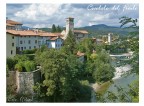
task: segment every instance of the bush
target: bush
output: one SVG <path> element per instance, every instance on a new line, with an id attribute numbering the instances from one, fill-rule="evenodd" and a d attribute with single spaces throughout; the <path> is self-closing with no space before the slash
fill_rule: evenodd
<path id="1" fill-rule="evenodd" d="M 29 60 L 29 58 L 25 55 L 16 55 L 14 58 L 17 62 Z"/>
<path id="2" fill-rule="evenodd" d="M 22 54 L 34 54 L 37 50 L 38 49 L 33 49 L 31 50 L 24 50 L 23 49 Z"/>
<path id="3" fill-rule="evenodd" d="M 35 63 L 32 61 L 25 61 L 24 66 L 27 72 L 33 71 L 35 68 Z"/>
<path id="4" fill-rule="evenodd" d="M 15 70 L 19 71 L 20 72 L 24 71 L 23 70 L 23 62 L 20 62 L 15 65 Z"/>
<path id="5" fill-rule="evenodd" d="M 25 55 L 29 58 L 29 60 L 33 61 L 35 56 L 35 54 L 29 54 Z"/>
<path id="6" fill-rule="evenodd" d="M 17 62 L 14 58 L 7 58 L 7 62 L 6 60 L 7 64 L 7 68 L 10 70 L 14 70 L 14 67 Z"/>

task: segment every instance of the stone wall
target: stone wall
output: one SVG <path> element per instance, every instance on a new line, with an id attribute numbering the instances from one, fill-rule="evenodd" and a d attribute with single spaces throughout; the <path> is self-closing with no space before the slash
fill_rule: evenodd
<path id="1" fill-rule="evenodd" d="M 14 92 L 12 93 L 16 93 L 16 88 L 17 90 L 16 83 L 16 71 L 9 71 L 7 75 L 6 80 L 7 90 L 9 86 L 9 90 L 10 89 Z"/>
<path id="2" fill-rule="evenodd" d="M 20 93 L 24 94 L 22 93 L 27 94 L 33 94 L 33 87 L 36 83 L 37 82 L 41 81 L 40 80 L 40 75 L 41 77 L 40 72 L 39 70 L 36 70 L 32 72 L 18 72 L 17 70 L 16 74 L 16 78 L 17 92 Z"/>
<path id="3" fill-rule="evenodd" d="M 39 70 L 34 70 L 36 71 L 28 72 L 22 72 L 14 71 L 10 71 L 8 75 L 9 75 L 7 78 L 7 84 L 11 83 L 12 85 L 16 85 L 16 91 L 17 93 L 26 94 L 31 94 L 35 93 L 33 91 L 33 87 L 36 83 L 40 81 L 41 75 Z"/>

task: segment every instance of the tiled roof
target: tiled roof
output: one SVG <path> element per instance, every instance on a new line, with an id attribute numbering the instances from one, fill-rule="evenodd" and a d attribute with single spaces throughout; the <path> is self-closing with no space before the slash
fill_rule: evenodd
<path id="1" fill-rule="evenodd" d="M 74 30 L 74 33 L 78 33 L 87 34 L 89 33 L 85 30 Z"/>
<path id="2" fill-rule="evenodd" d="M 14 25 L 21 25 L 23 24 L 12 20 L 6 20 L 6 23 Z"/>
<path id="3" fill-rule="evenodd" d="M 14 26 L 14 25 L 7 23 L 6 22 L 6 26 Z"/>
<path id="4" fill-rule="evenodd" d="M 39 36 L 39 34 L 31 30 L 22 30 L 24 31 L 16 30 L 7 30 L 6 32 L 14 35 L 25 36 Z"/>
<path id="5" fill-rule="evenodd" d="M 42 36 L 54 36 L 52 37 L 57 36 L 61 36 L 61 34 L 59 33 L 55 33 L 43 32 L 44 33 L 39 33 L 41 37 Z"/>
<path id="6" fill-rule="evenodd" d="M 77 33 L 88 34 L 88 31 L 84 30 L 74 30 L 74 33 Z M 65 30 L 64 30 L 65 32 L 67 31 Z"/>
<path id="7" fill-rule="evenodd" d="M 79 56 L 84 56 L 85 54 L 86 53 L 81 53 L 79 50 L 77 53 L 77 56 L 81 57 Z"/>
<path id="8" fill-rule="evenodd" d="M 61 34 L 60 33 L 56 33 L 44 32 L 40 31 L 28 30 L 7 30 L 6 32 L 14 35 L 25 36 L 45 36 L 54 37 L 61 36 Z"/>

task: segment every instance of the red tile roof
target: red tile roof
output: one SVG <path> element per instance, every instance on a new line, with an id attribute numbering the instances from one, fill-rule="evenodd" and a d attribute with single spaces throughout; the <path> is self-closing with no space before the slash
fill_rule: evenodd
<path id="1" fill-rule="evenodd" d="M 55 37 L 59 36 L 60 38 L 61 34 L 59 33 L 53 33 L 40 31 L 28 30 L 7 30 L 6 32 L 14 35 L 23 36 L 44 36 Z"/>
<path id="2" fill-rule="evenodd" d="M 81 57 L 79 56 L 84 56 L 86 54 L 84 53 L 83 53 L 79 51 L 77 52 L 77 56 Z"/>
<path id="3" fill-rule="evenodd" d="M 12 20 L 6 20 L 6 23 L 14 25 L 21 25 L 23 24 Z"/>
<path id="4" fill-rule="evenodd" d="M 6 26 L 16 26 L 8 23 L 7 24 L 6 22 Z"/>
<path id="5" fill-rule="evenodd" d="M 42 36 L 53 36 L 51 37 L 57 36 L 61 36 L 61 33 L 54 33 L 46 32 L 42 32 L 44 33 L 39 33 L 41 37 Z"/>
<path id="6" fill-rule="evenodd" d="M 22 30 L 24 31 L 18 30 L 7 30 L 6 32 L 14 35 L 25 36 L 39 36 L 39 34 L 31 30 Z"/>
<path id="7" fill-rule="evenodd" d="M 87 34 L 89 33 L 85 30 L 74 30 L 74 33 L 78 33 Z"/>

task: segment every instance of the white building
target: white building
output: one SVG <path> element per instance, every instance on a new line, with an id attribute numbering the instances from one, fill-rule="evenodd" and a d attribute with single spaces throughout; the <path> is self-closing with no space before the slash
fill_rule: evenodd
<path id="1" fill-rule="evenodd" d="M 6 29 L 13 30 L 21 30 L 22 28 L 22 23 L 17 22 L 12 20 L 7 19 L 6 22 Z"/>
<path id="2" fill-rule="evenodd" d="M 6 39 L 6 57 L 14 57 L 16 54 L 16 37 L 10 34 L 7 34 Z"/>
<path id="3" fill-rule="evenodd" d="M 39 46 L 38 44 L 39 34 L 33 31 L 28 30 L 28 31 L 13 30 L 7 30 L 7 34 L 12 35 L 10 36 L 15 36 L 16 42 L 15 41 L 16 45 L 16 48 L 17 52 L 20 51 L 26 50 L 30 50 L 36 48 L 40 47 Z"/>
<path id="4" fill-rule="evenodd" d="M 110 46 L 111 42 L 113 33 L 108 33 L 108 43 Z"/>
<path id="5" fill-rule="evenodd" d="M 47 45 L 48 48 L 54 48 L 58 49 L 62 47 L 63 46 L 63 42 L 67 37 L 70 30 L 71 30 L 74 35 L 75 36 L 77 41 L 82 40 L 80 39 L 87 38 L 88 36 L 88 32 L 85 30 L 74 30 L 74 18 L 68 17 L 70 18 L 66 18 L 66 30 L 64 30 L 60 33 L 53 33 L 47 32 L 36 30 L 22 30 L 22 24 L 18 22 L 10 20 L 7 20 L 6 23 L 6 28 L 7 28 L 6 32 L 7 38 L 7 57 L 11 57 L 14 56 L 21 51 L 25 50 L 29 50 L 37 48 L 39 48 L 43 45 Z M 14 36 L 14 40 L 13 38 Z"/>
<path id="6" fill-rule="evenodd" d="M 63 46 L 63 42 L 64 40 L 60 37 L 54 37 L 52 38 L 48 40 L 47 39 L 47 44 L 48 48 L 54 48 L 59 49 Z"/>

